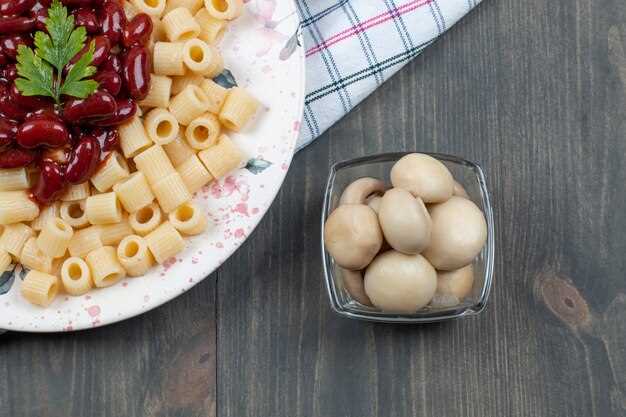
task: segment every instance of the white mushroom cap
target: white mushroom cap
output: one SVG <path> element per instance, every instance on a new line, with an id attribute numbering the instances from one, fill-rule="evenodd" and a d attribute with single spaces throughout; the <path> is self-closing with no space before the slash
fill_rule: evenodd
<path id="1" fill-rule="evenodd" d="M 455 196 L 444 203 L 434 204 L 428 208 L 432 222 L 431 243 L 422 254 L 426 257 L 437 270 L 454 270 L 469 264 L 479 254 L 485 243 L 487 236 L 487 225 L 482 211 L 470 200 Z"/>
<path id="2" fill-rule="evenodd" d="M 354 205 L 346 204 L 338 207 L 329 215 L 324 226 L 324 240 L 326 249 L 338 265 L 344 268 L 352 270 L 361 270 L 368 265 L 381 248 L 383 238 L 376 214 L 372 209 L 365 205 Z"/>
<path id="3" fill-rule="evenodd" d="M 420 197 L 425 203 L 435 203 L 447 201 L 453 195 L 454 181 L 453 176 L 444 164 L 438 160 L 428 155 L 416 153 L 406 155 L 396 162 L 392 168 L 390 173 L 391 181 L 394 187 L 404 189 L 408 191 L 416 197 Z"/>
<path id="4" fill-rule="evenodd" d="M 473 288 L 474 278 L 473 266 L 471 264 L 461 268 L 450 271 L 437 271 L 437 290 L 435 295 L 431 304 L 436 307 L 447 307 L 460 304 L 463 299 L 469 295 Z"/>
<path id="5" fill-rule="evenodd" d="M 346 290 L 354 300 L 364 305 L 369 306 L 373 305 L 371 301 L 365 292 L 364 285 L 364 280 L 361 271 L 355 271 L 347 270 L 343 268 L 339 268 L 341 275 L 343 285 Z"/>
<path id="6" fill-rule="evenodd" d="M 364 283 L 366 293 L 374 305 L 383 311 L 398 313 L 413 313 L 428 304 L 435 293 L 437 285 L 436 271 L 422 255 L 408 255 L 391 250 L 377 256 L 368 267 L 365 273 Z"/>
<path id="7" fill-rule="evenodd" d="M 365 204 L 368 197 L 376 193 L 380 194 L 384 193 L 386 187 L 384 181 L 369 177 L 364 177 L 356 180 L 347 186 L 340 197 L 339 205 L 348 204 Z"/>
<path id="8" fill-rule="evenodd" d="M 408 254 L 416 254 L 421 252 L 428 246 L 431 236 L 431 220 L 428 212 L 424 204 L 420 198 L 416 198 L 410 193 L 403 189 L 394 188 L 386 192 L 382 198 L 378 214 L 379 221 L 386 241 L 396 250 Z"/>

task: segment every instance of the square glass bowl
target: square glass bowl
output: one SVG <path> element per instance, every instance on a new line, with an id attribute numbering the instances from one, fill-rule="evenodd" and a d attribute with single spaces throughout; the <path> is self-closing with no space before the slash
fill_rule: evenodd
<path id="1" fill-rule="evenodd" d="M 391 186 L 389 175 L 391 169 L 395 162 L 411 151 L 401 153 L 389 153 L 363 157 L 336 163 L 332 166 L 326 186 L 322 216 L 322 237 L 321 245 L 326 285 L 332 309 L 338 314 L 347 318 L 390 323 L 429 323 L 476 315 L 484 309 L 489 295 L 493 276 L 494 256 L 494 229 L 493 214 L 484 174 L 480 166 L 475 163 L 451 155 L 425 153 L 443 162 L 459 183 L 464 187 L 470 198 L 484 213 L 488 229 L 486 244 L 474 261 L 474 283 L 471 293 L 457 305 L 451 306 L 430 305 L 412 314 L 385 313 L 375 308 L 363 305 L 354 300 L 344 287 L 341 272 L 331 256 L 325 251 L 324 236 L 324 224 L 328 216 L 337 206 L 342 192 L 352 182 L 361 177 L 372 177 L 383 180 L 387 185 Z"/>

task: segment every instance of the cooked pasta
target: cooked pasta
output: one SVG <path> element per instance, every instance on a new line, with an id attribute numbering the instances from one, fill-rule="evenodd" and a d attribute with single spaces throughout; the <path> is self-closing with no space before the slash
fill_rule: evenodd
<path id="1" fill-rule="evenodd" d="M 185 203 L 169 214 L 169 221 L 179 232 L 185 235 L 196 235 L 202 233 L 207 228 L 208 222 L 208 217 L 195 203 Z"/>
<path id="2" fill-rule="evenodd" d="M 12 258 L 10 254 L 6 251 L 4 249 L 0 249 L 0 274 L 1 274 L 6 271 L 8 267 L 12 264 Z"/>
<path id="3" fill-rule="evenodd" d="M 144 151 L 136 156 L 134 160 L 138 170 L 144 174 L 149 184 L 153 185 L 165 176 L 175 172 L 174 168 L 162 147 L 158 145 L 153 145 L 153 146 Z"/>
<path id="4" fill-rule="evenodd" d="M 149 251 L 147 243 L 144 238 L 136 235 L 129 235 L 121 241 L 117 249 L 117 256 L 120 263 L 126 271 L 128 275 L 134 277 L 144 275 L 155 263 L 154 258 L 150 251 Z"/>
<path id="5" fill-rule="evenodd" d="M 211 15 L 217 19 L 232 20 L 238 17 L 242 14 L 243 10 L 243 0 L 204 0 L 205 6 L 207 10 Z"/>
<path id="6" fill-rule="evenodd" d="M 189 9 L 183 7 L 179 7 L 165 14 L 162 20 L 165 32 L 169 41 L 172 42 L 179 42 L 188 40 L 197 37 L 200 32 L 200 26 L 193 17 Z"/>
<path id="7" fill-rule="evenodd" d="M 89 253 L 85 259 L 90 269 L 93 282 L 95 286 L 101 288 L 110 286 L 118 282 L 126 276 L 126 272 L 122 266 L 118 261 L 115 248 L 111 246 L 104 246 Z"/>
<path id="8" fill-rule="evenodd" d="M 31 303 L 42 307 L 46 307 L 50 305 L 57 295 L 59 291 L 59 282 L 57 277 L 46 273 L 35 270 L 31 270 L 26 275 L 21 285 L 21 293 L 24 298 Z"/>
<path id="9" fill-rule="evenodd" d="M 5 191 L 0 193 L 0 225 L 4 225 L 26 221 L 31 221 L 37 218 L 39 214 L 39 206 L 29 198 L 28 194 L 24 191 Z"/>
<path id="10" fill-rule="evenodd" d="M 194 16 L 201 29 L 198 38 L 210 44 L 215 44 L 221 41 L 227 26 L 227 21 L 215 18 L 210 14 L 206 8 L 201 8 Z"/>
<path id="11" fill-rule="evenodd" d="M 185 68 L 183 60 L 183 50 L 181 44 L 173 42 L 156 42 L 154 46 L 153 55 L 153 69 L 155 74 L 160 75 L 175 75 L 180 76 L 185 75 Z"/>
<path id="12" fill-rule="evenodd" d="M 145 236 L 157 228 L 162 223 L 162 212 L 158 204 L 154 203 L 141 209 L 136 212 L 129 215 L 128 222 L 133 231 L 140 236 Z"/>
<path id="13" fill-rule="evenodd" d="M 94 225 L 101 225 L 115 223 L 119 223 L 122 219 L 122 212 L 120 204 L 115 192 L 110 192 L 106 193 L 94 195 L 86 199 L 85 207 L 85 211 L 90 223 Z"/>
<path id="14" fill-rule="evenodd" d="M 257 112 L 260 104 L 257 100 L 244 89 L 240 87 L 234 87 L 229 90 L 219 114 L 220 121 L 227 129 L 235 131 L 240 131 Z"/>
<path id="15" fill-rule="evenodd" d="M 100 226 L 100 239 L 104 245 L 116 245 L 126 236 L 133 233 L 133 230 L 128 222 L 128 218 L 124 217 L 122 221 L 112 224 Z"/>
<path id="16" fill-rule="evenodd" d="M 176 76 L 172 77 L 172 85 L 171 94 L 175 95 L 179 93 L 185 89 L 189 85 L 193 85 L 200 86 L 205 79 L 203 75 L 191 73 L 188 73 L 182 76 Z"/>
<path id="17" fill-rule="evenodd" d="M 150 108 L 167 108 L 169 104 L 171 93 L 172 95 L 172 86 L 173 82 L 171 78 L 167 76 L 152 74 L 151 77 L 150 87 L 148 95 L 142 100 L 138 102 L 139 106 Z"/>
<path id="18" fill-rule="evenodd" d="M 39 247 L 44 253 L 52 258 L 58 258 L 64 256 L 67 250 L 70 241 L 74 233 L 72 227 L 61 219 L 59 218 L 53 218 L 46 223 L 37 238 L 37 243 Z"/>
<path id="19" fill-rule="evenodd" d="M 76 201 L 66 202 L 61 203 L 58 216 L 62 219 L 73 228 L 77 229 L 85 227 L 89 225 L 89 220 L 87 217 L 85 210 L 85 199 L 80 201 Z"/>
<path id="20" fill-rule="evenodd" d="M 214 46 L 210 45 L 199 39 L 195 38 L 185 42 L 183 49 L 183 60 L 185 65 L 191 72 L 204 75 L 207 74 L 214 74 L 217 68 L 223 68 L 223 61 L 218 50 Z"/>
<path id="21" fill-rule="evenodd" d="M 189 10 L 192 14 L 196 13 L 199 9 L 203 7 L 203 0 L 168 0 L 166 6 L 164 14 L 179 7 L 183 7 Z"/>
<path id="22" fill-rule="evenodd" d="M 192 197 L 180 175 L 178 172 L 174 172 L 157 181 L 152 187 L 156 198 L 162 210 L 166 213 L 170 212 L 180 205 L 190 200 Z"/>
<path id="23" fill-rule="evenodd" d="M 36 231 L 41 231 L 44 225 L 49 220 L 56 217 L 59 217 L 60 211 L 60 206 L 59 202 L 55 202 L 41 209 L 39 216 L 30 223 L 31 228 Z"/>
<path id="24" fill-rule="evenodd" d="M 61 201 L 76 201 L 83 200 L 90 196 L 91 190 L 89 182 L 85 182 L 83 183 L 69 186 L 64 194 L 60 198 Z"/>
<path id="25" fill-rule="evenodd" d="M 220 123 L 215 115 L 210 113 L 206 113 L 190 122 L 185 131 L 185 136 L 189 145 L 193 148 L 199 150 L 207 149 L 208 148 L 216 143 L 221 131 Z"/>
<path id="26" fill-rule="evenodd" d="M 128 0 L 124 0 L 122 5 L 123 5 L 124 12 L 128 20 L 130 20 L 134 17 L 141 12 L 135 5 Z"/>
<path id="27" fill-rule="evenodd" d="M 208 98 L 202 89 L 195 85 L 189 85 L 177 95 L 171 99 L 169 109 L 170 111 L 182 125 L 186 126 L 193 120 L 201 115 L 208 110 L 209 104 Z"/>
<path id="28" fill-rule="evenodd" d="M 47 273 L 52 273 L 52 268 L 53 258 L 45 253 L 39 246 L 37 243 L 37 238 L 31 237 L 25 242 L 18 260 L 24 267 L 35 270 Z"/>
<path id="29" fill-rule="evenodd" d="M 237 168 L 242 164 L 244 157 L 240 150 L 232 141 L 228 136 L 223 134 L 218 140 L 217 144 L 198 153 L 198 156 L 208 170 L 214 178 L 221 178 L 231 171 Z"/>
<path id="30" fill-rule="evenodd" d="M 176 168 L 189 192 L 193 194 L 205 185 L 213 181 L 213 177 L 199 159 L 197 155 L 194 154 Z"/>
<path id="31" fill-rule="evenodd" d="M 118 127 L 118 131 L 120 139 L 120 146 L 125 157 L 129 158 L 133 157 L 146 149 L 152 145 L 152 142 L 148 136 L 141 120 L 139 116 L 135 116 L 132 120 L 125 124 Z"/>
<path id="32" fill-rule="evenodd" d="M 183 238 L 177 230 L 173 227 L 169 221 L 166 221 L 145 237 L 145 239 L 152 254 L 158 263 L 162 264 L 163 263 L 183 250 L 185 246 Z"/>
<path id="33" fill-rule="evenodd" d="M 163 146 L 163 150 L 165 151 L 173 166 L 177 167 L 189 159 L 190 157 L 195 155 L 194 151 L 187 143 L 183 138 L 180 131 L 179 135 L 171 142 Z"/>
<path id="34" fill-rule="evenodd" d="M 130 0 L 135 7 L 139 12 L 145 13 L 151 16 L 160 17 L 163 13 L 165 9 L 166 4 L 166 0 Z"/>
<path id="35" fill-rule="evenodd" d="M 90 269 L 86 262 L 82 259 L 77 257 L 69 257 L 62 264 L 60 272 L 61 281 L 66 292 L 71 295 L 78 296 L 86 294 L 93 286 Z"/>
<path id="36" fill-rule="evenodd" d="M 16 168 L 12 169 L 0 169 L 0 191 L 11 191 L 24 190 L 30 188 L 30 181 L 29 177 L 28 172 L 25 168 Z"/>
<path id="37" fill-rule="evenodd" d="M 102 239 L 101 241 L 102 226 L 90 226 L 90 227 L 76 231 L 71 240 L 68 247 L 69 252 L 72 257 L 85 257 L 90 252 L 103 246 Z"/>
<path id="38" fill-rule="evenodd" d="M 209 106 L 208 111 L 215 114 L 219 114 L 220 111 L 228 94 L 228 90 L 213 81 L 214 80 L 206 79 L 201 83 L 201 87 L 205 93 L 207 97 L 209 102 Z"/>
<path id="39" fill-rule="evenodd" d="M 0 237 L 0 249 L 3 249 L 17 259 L 20 255 L 24 245 L 28 239 L 34 236 L 33 230 L 28 226 L 22 223 L 15 223 L 17 224 L 6 225 Z"/>
<path id="40" fill-rule="evenodd" d="M 117 152 L 114 151 L 107 157 L 104 163 L 91 178 L 91 182 L 97 190 L 102 193 L 108 191 L 117 183 L 126 178 L 131 174 L 125 158 Z"/>
<path id="41" fill-rule="evenodd" d="M 152 141 L 159 145 L 163 145 L 169 143 L 175 139 L 179 132 L 179 125 L 175 116 L 168 111 L 162 108 L 155 108 L 146 114 L 144 118 L 144 126 L 148 134 Z"/>
<path id="42" fill-rule="evenodd" d="M 141 172 L 135 172 L 127 179 L 117 184 L 113 187 L 123 207 L 127 212 L 132 213 L 148 205 L 153 201 L 155 197 L 143 173 Z"/>

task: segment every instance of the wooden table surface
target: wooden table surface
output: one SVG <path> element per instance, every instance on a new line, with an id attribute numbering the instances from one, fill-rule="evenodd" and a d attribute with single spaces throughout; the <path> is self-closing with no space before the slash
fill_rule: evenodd
<path id="1" fill-rule="evenodd" d="M 626 84 L 626 3 L 622 0 L 488 0 L 306 150 L 297 155 L 279 197 L 249 240 L 217 273 L 181 297 L 145 315 L 104 328 L 71 334 L 39 335 L 8 333 L 0 337 L 0 417 L 40 416 L 218 416 L 222 417 L 309 416 L 498 416 L 624 416 L 626 412 Z M 495 207 L 497 249 L 494 286 L 487 309 L 476 318 L 425 326 L 376 325 L 340 319 L 331 312 L 322 281 L 319 244 L 321 199 L 327 168 L 335 161 L 372 153 L 411 149 L 456 154 L 483 164 Z"/>

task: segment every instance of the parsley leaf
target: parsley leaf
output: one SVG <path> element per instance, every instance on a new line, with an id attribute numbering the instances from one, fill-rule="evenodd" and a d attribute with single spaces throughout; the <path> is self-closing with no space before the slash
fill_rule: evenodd
<path id="1" fill-rule="evenodd" d="M 94 44 L 92 43 L 89 48 L 71 68 L 63 80 L 63 71 L 76 55 L 83 50 L 86 39 L 86 31 L 84 27 L 75 27 L 74 17 L 68 14 L 67 8 L 62 5 L 59 0 L 53 0 L 52 4 L 48 10 L 48 16 L 45 23 L 48 33 L 38 31 L 34 37 L 35 51 L 25 46 L 19 46 L 17 59 L 18 63 L 17 70 L 20 77 L 16 81 L 16 85 L 22 94 L 29 96 L 40 95 L 52 97 L 56 103 L 60 105 L 62 95 L 80 98 L 85 98 L 94 92 L 98 86 L 97 81 L 85 79 L 94 75 L 96 69 L 90 65 L 93 60 Z"/>

